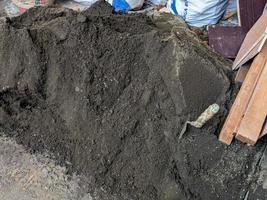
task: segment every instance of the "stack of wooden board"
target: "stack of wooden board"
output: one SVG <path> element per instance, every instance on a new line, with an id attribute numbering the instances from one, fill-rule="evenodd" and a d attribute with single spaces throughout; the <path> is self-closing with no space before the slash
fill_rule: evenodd
<path id="1" fill-rule="evenodd" d="M 257 142 L 257 140 L 267 133 L 266 117 L 267 115 L 267 44 L 266 40 L 267 28 L 267 9 L 265 9 L 262 15 L 248 33 L 240 49 L 233 66 L 233 69 L 243 68 L 242 67 L 245 63 L 256 55 L 256 56 L 248 70 L 241 88 L 237 96 L 219 136 L 219 140 L 224 143 L 229 145 L 233 139 L 235 137 L 242 142 L 253 145 Z"/>

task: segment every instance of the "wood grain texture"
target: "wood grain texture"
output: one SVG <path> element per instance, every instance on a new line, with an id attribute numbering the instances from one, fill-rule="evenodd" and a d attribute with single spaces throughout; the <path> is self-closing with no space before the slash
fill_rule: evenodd
<path id="1" fill-rule="evenodd" d="M 260 52 L 262 47 L 266 40 L 267 36 L 267 11 L 265 10 L 262 15 L 250 30 L 247 34 L 245 38 L 237 55 L 233 65 L 233 69 L 237 69 L 238 68 L 256 55 Z"/>
<path id="2" fill-rule="evenodd" d="M 231 108 L 230 112 L 220 133 L 219 137 L 219 141 L 220 141 L 228 145 L 231 144 L 235 134 L 236 134 L 244 114 L 250 101 L 251 97 L 256 86 L 261 73 L 264 67 L 266 60 L 265 54 L 266 56 L 267 54 L 267 44 L 265 44 L 263 49 L 262 51 L 254 60 L 244 81 L 242 86 Z"/>
<path id="3" fill-rule="evenodd" d="M 267 134 L 267 120 L 265 120 L 265 123 L 262 130 L 259 138 L 261 138 Z"/>
<path id="4" fill-rule="evenodd" d="M 239 14 L 240 24 L 243 28 L 250 29 L 262 14 L 264 8 L 266 3 L 267 3 L 267 0 L 237 0 L 237 6 L 239 9 Z"/>
<path id="5" fill-rule="evenodd" d="M 239 68 L 235 78 L 235 82 L 238 83 L 243 83 L 250 68 L 251 64 L 252 63 L 247 63 L 249 64 L 246 64 L 242 66 Z"/>
<path id="6" fill-rule="evenodd" d="M 267 113 L 267 65 L 265 61 L 264 67 L 254 91 L 249 104 L 246 111 L 239 128 L 236 135 L 236 138 L 241 141 L 252 145 L 256 144 L 257 141 L 260 135 L 265 122 L 266 117 Z"/>

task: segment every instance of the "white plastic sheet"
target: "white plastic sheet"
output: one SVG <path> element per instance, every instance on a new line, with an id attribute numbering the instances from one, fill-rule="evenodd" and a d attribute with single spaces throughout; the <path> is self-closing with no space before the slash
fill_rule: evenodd
<path id="1" fill-rule="evenodd" d="M 225 13 L 228 2 L 228 0 L 168 0 L 167 6 L 171 13 L 175 15 L 181 16 L 190 26 L 201 27 L 212 24 L 216 24 L 222 16 Z"/>
<path id="2" fill-rule="evenodd" d="M 19 11 L 18 9 L 13 3 L 11 0 L 3 0 L 1 1 L 0 2 L 0 12 L 1 12 L 5 12 L 4 13 L 4 15 L 6 15 L 10 17 L 17 16 L 21 13 Z M 1 13 L 0 13 L 0 15 L 1 16 L 3 13 Z"/>
<path id="3" fill-rule="evenodd" d="M 82 5 L 90 7 L 92 5 L 98 1 L 99 0 L 73 0 L 76 2 Z"/>

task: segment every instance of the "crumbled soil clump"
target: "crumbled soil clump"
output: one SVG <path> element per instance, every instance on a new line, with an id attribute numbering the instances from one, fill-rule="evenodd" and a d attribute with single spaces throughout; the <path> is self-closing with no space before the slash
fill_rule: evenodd
<path id="1" fill-rule="evenodd" d="M 210 51 L 178 18 L 167 15 L 160 16 L 130 15 L 115 14 L 109 5 L 101 1 L 89 9 L 80 13 L 60 8 L 33 8 L 18 18 L 0 18 L 0 127 L 4 132 L 35 152 L 51 151 L 62 165 L 66 165 L 70 173 L 77 172 L 88 177 L 91 183 L 89 188 L 100 187 L 118 199 L 154 200 L 161 199 L 169 200 L 174 199 L 242 199 L 255 181 L 249 177 L 256 172 L 255 165 L 263 154 L 264 144 L 260 143 L 255 147 L 246 147 L 238 143 L 226 147 L 217 141 L 217 135 L 227 111 L 232 93 L 231 83 L 228 77 L 230 64 Z M 193 120 L 211 104 L 217 102 L 222 110 L 200 130 L 190 127 L 182 139 L 177 139 L 184 122 L 188 119 Z"/>

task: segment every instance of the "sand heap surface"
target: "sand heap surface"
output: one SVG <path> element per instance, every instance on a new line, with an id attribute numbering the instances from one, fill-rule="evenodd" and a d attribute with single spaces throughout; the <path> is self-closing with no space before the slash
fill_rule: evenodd
<path id="1" fill-rule="evenodd" d="M 69 173 L 76 172 L 87 176 L 89 184 L 88 191 L 100 188 L 110 195 L 110 199 L 156 200 L 161 199 L 202 199 L 206 200 L 221 199 L 243 199 L 248 190 L 253 195 L 258 195 L 261 189 L 260 197 L 267 197 L 256 176 L 259 172 L 258 167 L 265 148 L 264 143 L 260 143 L 255 147 L 247 147 L 236 142 L 231 147 L 226 147 L 217 141 L 217 134 L 227 111 L 232 92 L 231 83 L 228 77 L 230 63 L 215 55 L 190 32 L 179 18 L 166 15 L 129 15 L 115 14 L 109 5 L 101 1 L 89 9 L 81 13 L 59 8 L 35 8 L 18 17 L 12 18 L 0 18 L 0 128 L 5 134 L 15 138 L 17 142 L 26 146 L 34 153 L 48 151 L 54 154 L 56 160 L 68 168 Z M 217 102 L 222 110 L 200 130 L 190 127 L 182 139 L 178 141 L 178 136 L 184 122 L 188 119 L 193 120 L 211 104 Z"/>

